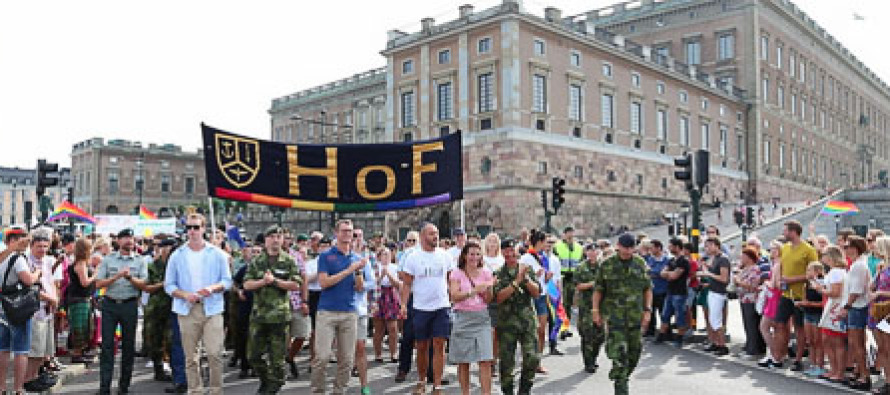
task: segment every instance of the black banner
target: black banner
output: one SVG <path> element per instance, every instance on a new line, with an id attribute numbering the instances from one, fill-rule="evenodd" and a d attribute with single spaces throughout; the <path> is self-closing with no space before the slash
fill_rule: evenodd
<path id="1" fill-rule="evenodd" d="M 202 124 L 204 155 L 209 195 L 214 197 L 247 202 L 307 210 L 347 212 L 385 211 L 405 209 L 449 202 L 463 198 L 461 140 L 460 132 L 437 139 L 405 143 L 316 145 L 312 144 L 287 144 L 256 139 L 227 132 Z"/>

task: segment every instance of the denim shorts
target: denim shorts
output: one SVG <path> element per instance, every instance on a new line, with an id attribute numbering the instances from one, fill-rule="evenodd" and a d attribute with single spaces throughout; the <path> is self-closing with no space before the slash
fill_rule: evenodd
<path id="1" fill-rule="evenodd" d="M 534 304 L 537 316 L 545 316 L 549 314 L 549 310 L 547 304 L 547 295 L 543 294 L 534 300 Z"/>
<path id="2" fill-rule="evenodd" d="M 29 354 L 31 343 L 31 318 L 27 322 L 21 325 L 4 325 L 0 324 L 0 352 L 11 352 L 16 355 Z"/>
<path id="3" fill-rule="evenodd" d="M 848 329 L 865 329 L 867 324 L 868 318 L 868 306 L 860 308 L 852 308 L 848 310 L 847 325 Z"/>
<path id="4" fill-rule="evenodd" d="M 805 324 L 807 324 L 818 325 L 821 319 L 822 314 L 820 313 L 805 313 L 804 316 L 804 320 Z"/>

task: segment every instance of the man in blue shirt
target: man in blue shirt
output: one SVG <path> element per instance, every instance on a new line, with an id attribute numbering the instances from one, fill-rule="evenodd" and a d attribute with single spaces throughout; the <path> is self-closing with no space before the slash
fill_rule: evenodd
<path id="1" fill-rule="evenodd" d="M 322 288 L 316 317 L 315 356 L 311 373 L 311 389 L 313 393 L 326 393 L 326 366 L 331 356 L 335 336 L 339 345 L 337 359 L 338 365 L 333 394 L 342 394 L 346 392 L 350 378 L 350 372 L 353 366 L 357 326 L 357 312 L 355 302 L 355 291 L 363 290 L 364 284 L 362 271 L 368 260 L 355 254 L 352 249 L 352 243 L 354 227 L 350 220 L 344 219 L 336 223 L 336 245 L 318 255 L 318 281 Z"/>
<path id="2" fill-rule="evenodd" d="M 186 228 L 188 236 L 188 243 L 177 250 L 170 256 L 164 282 L 164 290 L 173 297 L 173 312 L 177 314 L 182 343 L 186 358 L 186 374 L 189 392 L 202 393 L 203 381 L 200 366 L 196 359 L 198 341 L 202 341 L 207 354 L 210 374 L 210 394 L 222 394 L 222 384 L 223 364 L 222 355 L 224 331 L 223 324 L 224 299 L 223 292 L 231 287 L 232 279 L 228 263 L 229 256 L 220 249 L 204 241 L 205 219 L 202 214 L 190 214 L 187 219 Z"/>
<path id="3" fill-rule="evenodd" d="M 668 281 L 660 276 L 662 271 L 670 261 L 670 257 L 664 253 L 663 245 L 660 240 L 655 239 L 650 242 L 651 245 L 650 254 L 646 259 L 646 263 L 648 267 L 648 273 L 652 282 L 653 298 L 653 308 L 650 312 L 650 316 L 649 325 L 644 336 L 654 336 L 656 327 L 656 317 L 660 317 L 664 305 L 664 301 L 668 288 Z"/>

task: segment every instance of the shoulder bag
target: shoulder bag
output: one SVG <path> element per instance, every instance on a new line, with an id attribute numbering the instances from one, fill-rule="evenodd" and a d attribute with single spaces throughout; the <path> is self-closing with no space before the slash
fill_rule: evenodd
<path id="1" fill-rule="evenodd" d="M 7 320 L 10 324 L 18 326 L 26 323 L 36 312 L 40 308 L 39 295 L 39 283 L 33 286 L 26 286 L 20 280 L 14 285 L 10 287 L 6 286 L 7 279 L 14 266 L 15 261 L 22 255 L 11 256 L 8 262 L 8 267 L 3 278 L 2 287 L 0 291 L 0 301 Z"/>

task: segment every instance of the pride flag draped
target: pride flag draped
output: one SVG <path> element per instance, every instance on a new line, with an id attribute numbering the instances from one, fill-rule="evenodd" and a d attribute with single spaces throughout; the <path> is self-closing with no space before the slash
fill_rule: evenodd
<path id="1" fill-rule="evenodd" d="M 820 210 L 820 215 L 825 215 L 827 216 L 836 215 L 859 214 L 859 209 L 855 204 L 851 202 L 841 201 L 837 201 L 829 200 L 823 207 L 821 211 Z"/>
<path id="2" fill-rule="evenodd" d="M 94 224 L 96 223 L 96 219 L 80 208 L 67 201 L 63 201 L 47 219 L 47 222 L 63 219 L 71 218 L 77 220 Z"/>
<path id="3" fill-rule="evenodd" d="M 153 212 L 143 205 L 140 205 L 139 215 L 140 219 L 158 219 L 157 215 Z"/>

